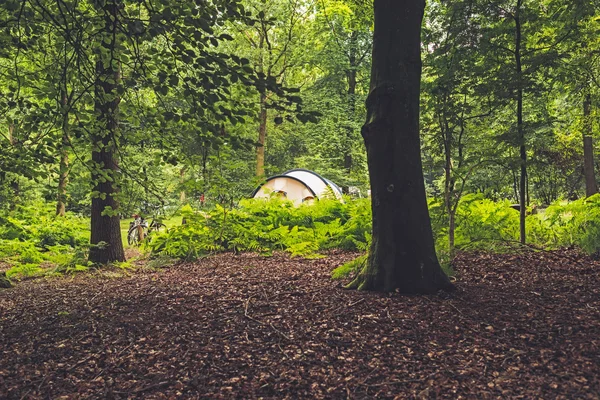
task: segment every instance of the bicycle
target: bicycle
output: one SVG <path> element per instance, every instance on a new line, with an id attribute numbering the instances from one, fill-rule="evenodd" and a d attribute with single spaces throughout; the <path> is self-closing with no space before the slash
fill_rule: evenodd
<path id="1" fill-rule="evenodd" d="M 133 214 L 134 221 L 130 222 L 127 238 L 129 246 L 136 246 L 140 244 L 149 235 L 153 232 L 161 232 L 167 230 L 166 226 L 159 221 L 153 218 L 150 224 L 142 217 L 139 215 Z"/>

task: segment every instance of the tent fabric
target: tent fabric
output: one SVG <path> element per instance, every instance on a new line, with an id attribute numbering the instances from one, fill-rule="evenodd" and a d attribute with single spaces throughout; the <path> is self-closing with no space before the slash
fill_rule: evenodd
<path id="1" fill-rule="evenodd" d="M 278 195 L 299 204 L 333 193 L 337 199 L 342 200 L 342 191 L 338 186 L 329 180 L 324 178 L 315 172 L 303 169 L 294 169 L 288 171 L 281 175 L 278 175 L 268 178 L 265 183 L 257 188 L 252 195 L 253 198 L 269 198 L 274 195 Z"/>

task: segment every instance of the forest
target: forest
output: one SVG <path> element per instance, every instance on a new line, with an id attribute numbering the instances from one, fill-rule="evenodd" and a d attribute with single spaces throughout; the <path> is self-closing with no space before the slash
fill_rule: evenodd
<path id="1" fill-rule="evenodd" d="M 0 5 L 0 399 L 66 398 L 357 398 L 597 398 L 600 392 L 600 197 L 598 191 L 600 112 L 600 3 L 593 0 L 115 0 L 1 0 Z"/>

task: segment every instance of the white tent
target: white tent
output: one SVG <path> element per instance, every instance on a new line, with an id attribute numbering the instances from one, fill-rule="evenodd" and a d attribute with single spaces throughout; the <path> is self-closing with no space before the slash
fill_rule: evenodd
<path id="1" fill-rule="evenodd" d="M 301 169 L 293 169 L 282 174 L 268 178 L 265 183 L 258 187 L 252 194 L 252 198 L 269 198 L 274 195 L 278 195 L 292 201 L 297 204 L 313 200 L 316 198 L 333 195 L 336 198 L 342 201 L 342 191 L 336 184 L 312 171 Z"/>

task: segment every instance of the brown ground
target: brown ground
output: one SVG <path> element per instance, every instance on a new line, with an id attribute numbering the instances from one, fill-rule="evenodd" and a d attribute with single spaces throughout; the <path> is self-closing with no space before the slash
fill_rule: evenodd
<path id="1" fill-rule="evenodd" d="M 569 251 L 515 255 L 462 254 L 456 261 L 458 291 L 449 295 L 413 297 L 346 291 L 329 278 L 331 269 L 352 255 L 335 253 L 326 259 L 309 261 L 278 256 L 266 259 L 255 255 L 223 255 L 157 272 L 138 272 L 124 278 L 88 274 L 70 278 L 21 282 L 16 288 L 0 291 L 0 398 L 213 398 L 359 398 L 531 398 L 600 399 L 600 264 Z"/>

